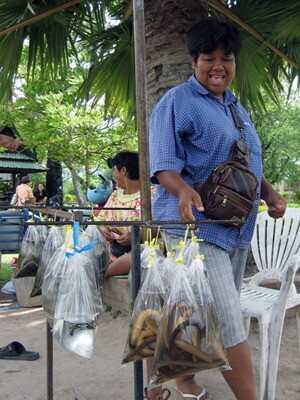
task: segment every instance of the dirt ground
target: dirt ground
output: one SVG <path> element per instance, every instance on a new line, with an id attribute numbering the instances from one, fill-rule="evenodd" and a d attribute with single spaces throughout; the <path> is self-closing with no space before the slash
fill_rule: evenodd
<path id="1" fill-rule="evenodd" d="M 86 359 L 65 350 L 54 340 L 54 400 L 70 400 L 75 398 L 75 391 L 79 390 L 84 399 L 89 400 L 124 399 L 134 399 L 133 372 L 132 364 L 121 366 L 121 360 L 128 331 L 129 315 L 122 314 L 117 316 L 103 311 L 101 315 L 101 321 L 97 332 L 94 351 L 91 360 Z M 28 308 L 17 308 L 16 297 L 0 294 L 0 348 L 13 341 L 20 341 L 27 350 L 40 352 L 40 359 L 33 361 L 0 360 L 0 400 L 47 400 L 47 382 L 46 321 L 42 307 Z M 294 317 L 287 317 L 285 323 L 282 341 L 278 375 L 276 400 L 284 399 L 295 400 L 300 399 L 300 368 L 296 322 Z M 214 370 L 197 374 L 197 380 L 205 385 L 214 400 L 234 400 L 234 397 L 226 385 L 219 371 Z M 250 344 L 254 362 L 256 380 L 258 385 L 259 367 L 259 351 L 258 328 L 257 323 L 252 323 L 250 335 Z M 180 396 L 172 389 L 172 382 L 164 385 L 172 390 L 171 400 L 179 400 Z"/>

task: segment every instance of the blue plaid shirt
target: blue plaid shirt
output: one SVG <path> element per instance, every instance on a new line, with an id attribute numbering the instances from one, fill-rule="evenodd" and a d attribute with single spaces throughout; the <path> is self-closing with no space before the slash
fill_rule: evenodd
<path id="1" fill-rule="evenodd" d="M 234 104 L 243 123 L 246 140 L 250 150 L 250 168 L 261 183 L 262 171 L 261 145 L 254 126 L 245 110 L 230 91 L 226 90 L 223 104 L 206 90 L 197 80 L 195 76 L 191 76 L 188 82 L 173 88 L 167 92 L 154 108 L 150 119 L 149 130 L 150 166 L 152 183 L 158 183 L 155 177 L 156 172 L 169 170 L 178 172 L 191 187 L 196 182 L 204 183 L 211 171 L 219 164 L 230 159 L 233 143 L 240 138 L 240 132 L 235 126 L 234 120 L 229 105 Z M 242 228 L 228 227 L 218 224 L 201 224 L 197 236 L 208 242 L 213 243 L 229 251 L 235 248 L 245 249 L 249 247 L 253 233 L 259 201 L 257 198 L 254 209 L 246 223 Z M 160 185 L 156 185 L 156 192 L 153 202 L 153 213 L 155 221 L 180 221 L 177 198 L 166 190 Z M 193 212 L 196 219 L 203 220 L 208 218 L 193 207 Z M 184 235 L 183 230 L 169 230 L 170 233 Z"/>

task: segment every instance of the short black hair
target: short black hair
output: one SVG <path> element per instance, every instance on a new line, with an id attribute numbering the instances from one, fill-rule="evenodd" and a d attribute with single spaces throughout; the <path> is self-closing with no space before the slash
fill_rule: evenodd
<path id="1" fill-rule="evenodd" d="M 125 151 L 121 151 L 118 153 L 113 157 L 108 158 L 107 163 L 107 164 L 109 168 L 113 168 L 113 166 L 117 166 L 115 167 L 120 171 L 124 166 L 127 170 L 128 174 L 128 178 L 132 180 L 138 180 L 139 178 L 139 163 L 138 154 L 137 152 Z"/>
<path id="2" fill-rule="evenodd" d="M 27 176 L 23 176 L 21 179 L 21 183 L 29 183 L 30 181 L 29 177 Z"/>
<path id="3" fill-rule="evenodd" d="M 188 52 L 195 62 L 197 62 L 198 58 L 201 53 L 208 54 L 212 53 L 219 47 L 223 48 L 226 55 L 233 53 L 236 59 L 242 46 L 241 33 L 237 26 L 232 23 L 225 20 L 219 20 L 210 18 L 212 19 L 204 19 L 199 21 L 192 26 L 188 33 L 187 40 Z"/>

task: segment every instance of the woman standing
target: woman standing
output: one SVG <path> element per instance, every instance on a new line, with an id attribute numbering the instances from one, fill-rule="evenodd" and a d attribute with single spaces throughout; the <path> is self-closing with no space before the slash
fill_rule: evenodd
<path id="1" fill-rule="evenodd" d="M 208 219 L 199 194 L 193 188 L 196 182 L 204 183 L 213 169 L 223 162 L 229 160 L 234 142 L 240 139 L 240 134 L 235 125 L 230 106 L 234 107 L 243 123 L 247 145 L 250 150 L 250 168 L 259 181 L 258 197 L 254 205 L 254 209 L 243 227 L 230 227 L 219 224 L 202 224 L 196 235 L 205 241 L 201 244 L 201 253 L 205 256 L 206 268 L 220 318 L 222 334 L 231 370 L 222 373 L 237 400 L 258 400 L 254 383 L 252 363 L 240 305 L 240 292 L 247 254 L 255 224 L 260 197 L 265 201 L 273 218 L 280 218 L 285 214 L 286 202 L 273 188 L 263 175 L 260 142 L 254 126 L 247 113 L 228 88 L 235 75 L 236 59 L 241 47 L 241 37 L 237 27 L 229 22 L 208 19 L 197 22 L 191 29 L 188 35 L 188 48 L 194 73 L 187 82 L 168 91 L 154 108 L 150 121 L 150 153 L 151 181 L 158 184 L 153 204 L 154 220 L 177 220 L 190 221 Z M 176 386 L 182 397 L 188 400 L 196 399 L 201 400 L 210 399 L 208 392 L 196 382 L 192 374 L 175 379 Z M 148 398 L 152 400 L 163 399 L 162 388 L 148 390 Z M 168 232 L 168 239 L 171 243 L 180 242 L 182 233 L 173 230 Z"/>

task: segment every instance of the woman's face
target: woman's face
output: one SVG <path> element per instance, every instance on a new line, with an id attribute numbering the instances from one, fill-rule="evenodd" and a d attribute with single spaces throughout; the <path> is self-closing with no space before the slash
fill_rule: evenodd
<path id="1" fill-rule="evenodd" d="M 115 165 L 113 168 L 113 178 L 115 181 L 117 186 L 123 189 L 125 188 L 125 178 L 124 180 L 125 175 L 124 171 L 124 167 L 119 170 L 118 169 Z"/>
<path id="2" fill-rule="evenodd" d="M 43 189 L 44 191 L 44 185 L 43 184 L 39 184 L 38 186 L 38 190 L 42 191 Z"/>
<path id="3" fill-rule="evenodd" d="M 197 63 L 192 60 L 192 64 L 197 80 L 213 95 L 223 101 L 223 93 L 227 88 L 232 81 L 234 77 L 235 71 L 235 58 L 233 53 L 226 55 L 221 47 L 212 52 L 211 54 L 201 53 L 198 58 Z"/>

